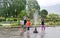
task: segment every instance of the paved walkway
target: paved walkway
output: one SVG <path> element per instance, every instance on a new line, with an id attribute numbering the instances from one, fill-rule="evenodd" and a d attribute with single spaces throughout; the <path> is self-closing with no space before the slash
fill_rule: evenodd
<path id="1" fill-rule="evenodd" d="M 11 28 L 7 29 L 3 28 L 0 28 L 0 38 L 60 38 L 60 27 L 46 27 L 46 29 L 43 33 L 43 31 L 41 31 L 41 28 L 37 28 L 37 29 L 39 33 L 35 34 L 33 33 L 34 29 L 35 28 L 30 28 L 30 31 L 27 31 L 25 32 L 21 35 L 20 31 L 21 33 L 20 28 Z"/>

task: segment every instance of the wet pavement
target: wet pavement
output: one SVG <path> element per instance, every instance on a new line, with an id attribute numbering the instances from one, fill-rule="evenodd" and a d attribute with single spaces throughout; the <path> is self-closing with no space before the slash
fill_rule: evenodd
<path id="1" fill-rule="evenodd" d="M 24 34 L 23 32 L 21 36 L 21 29 L 19 28 L 8 28 L 10 29 L 4 28 L 0 28 L 0 38 L 60 38 L 60 27 L 46 27 L 46 30 L 45 31 L 41 31 L 41 28 L 39 27 L 37 28 L 38 32 L 39 33 L 33 33 L 34 29 L 35 28 L 30 28 L 30 31 L 25 31 Z"/>

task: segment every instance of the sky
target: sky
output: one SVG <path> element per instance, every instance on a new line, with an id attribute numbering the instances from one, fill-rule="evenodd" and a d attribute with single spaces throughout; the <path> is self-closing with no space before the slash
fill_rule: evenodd
<path id="1" fill-rule="evenodd" d="M 60 4 L 60 0 L 37 0 L 40 6 L 44 7 L 53 5 L 58 4 Z"/>
<path id="2" fill-rule="evenodd" d="M 49 14 L 53 12 L 57 14 L 60 14 L 60 7 L 58 6 L 57 7 L 53 5 L 57 5 L 59 4 L 60 6 L 60 0 L 37 0 L 37 1 L 39 4 L 41 9 L 43 9 L 44 8 L 45 10 L 46 8 Z M 53 6 L 55 7 L 50 7 Z"/>

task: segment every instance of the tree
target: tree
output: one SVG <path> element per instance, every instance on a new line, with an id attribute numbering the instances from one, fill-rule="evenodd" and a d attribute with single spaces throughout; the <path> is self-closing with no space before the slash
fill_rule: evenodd
<path id="1" fill-rule="evenodd" d="M 58 14 L 50 14 L 46 17 L 48 18 L 52 20 L 52 21 L 56 21 L 57 18 L 58 20 L 59 16 Z"/>
<path id="2" fill-rule="evenodd" d="M 34 15 L 35 11 L 39 11 L 40 9 L 40 7 L 37 1 L 35 0 L 27 0 L 28 9 L 27 7 L 28 11 L 27 9 L 28 12 L 27 13 L 30 18 L 33 18 L 33 13 Z"/>
<path id="3" fill-rule="evenodd" d="M 8 14 L 8 17 L 14 16 L 12 17 L 17 17 L 20 12 L 25 9 L 26 1 L 27 0 L 4 0 L 1 2 L 3 5 L 3 10 L 4 8 L 2 16 L 3 15 L 7 17 Z M 16 11 L 15 12 L 15 10 L 16 10 Z"/>
<path id="4" fill-rule="evenodd" d="M 26 11 L 27 10 L 22 10 L 18 16 L 18 18 L 19 16 L 22 20 L 24 16 L 27 16 Z"/>
<path id="5" fill-rule="evenodd" d="M 50 14 L 49 13 L 48 18 L 59 18 L 59 15 L 57 14 Z"/>
<path id="6" fill-rule="evenodd" d="M 47 14 L 48 16 L 48 11 L 44 9 L 42 10 L 41 10 L 40 14 L 42 18 L 46 18 Z"/>
<path id="7" fill-rule="evenodd" d="M 10 7 L 9 12 L 10 10 L 10 15 L 13 15 L 13 17 L 17 17 L 21 12 L 21 11 L 25 9 L 26 1 L 27 0 L 15 0 L 11 3 L 13 4 L 9 3 L 11 4 Z"/>

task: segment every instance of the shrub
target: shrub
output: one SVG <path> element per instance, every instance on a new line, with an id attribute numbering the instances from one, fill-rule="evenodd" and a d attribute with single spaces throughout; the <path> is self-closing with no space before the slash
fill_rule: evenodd
<path id="1" fill-rule="evenodd" d="M 13 23 L 15 24 L 11 24 L 11 26 L 19 26 L 18 23 Z"/>

